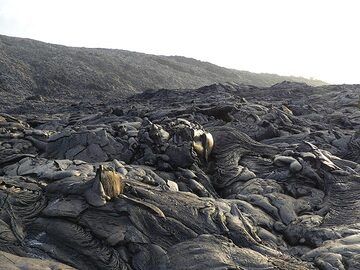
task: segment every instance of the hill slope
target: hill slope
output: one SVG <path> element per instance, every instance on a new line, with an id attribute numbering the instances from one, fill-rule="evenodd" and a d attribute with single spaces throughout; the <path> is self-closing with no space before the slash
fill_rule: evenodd
<path id="1" fill-rule="evenodd" d="M 80 96 L 84 98 L 88 96 L 102 98 L 106 97 L 123 96 L 149 88 L 195 88 L 217 82 L 233 82 L 263 86 L 268 86 L 286 80 L 303 82 L 313 85 L 325 84 L 323 82 L 301 78 L 280 76 L 271 74 L 257 74 L 249 72 L 229 69 L 217 66 L 213 64 L 183 57 L 175 56 L 158 56 L 121 50 L 78 48 L 50 44 L 33 40 L 4 36 L 0 35 L 0 90 L 3 94 L 26 97 L 34 95 L 39 95 L 55 97 L 59 96 L 74 98 Z"/>

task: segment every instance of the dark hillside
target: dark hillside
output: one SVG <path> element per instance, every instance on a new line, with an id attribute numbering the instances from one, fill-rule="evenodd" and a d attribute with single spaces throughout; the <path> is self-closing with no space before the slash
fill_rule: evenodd
<path id="1" fill-rule="evenodd" d="M 312 85 L 324 84 L 324 82 L 294 77 L 288 77 L 270 74 L 260 74 L 223 68 L 210 63 L 188 58 L 176 56 L 159 56 L 121 50 L 78 48 L 50 44 L 33 40 L 4 36 L 0 36 L 0 92 L 2 97 L 9 99 L 22 99 L 30 96 L 39 95 L 46 97 L 51 97 L 75 99 L 98 98 L 110 99 L 122 97 L 150 88 L 154 89 L 163 88 L 171 89 L 190 88 L 196 88 L 214 83 L 229 82 L 243 83 L 258 86 L 270 86 L 285 80 L 303 82 Z"/>

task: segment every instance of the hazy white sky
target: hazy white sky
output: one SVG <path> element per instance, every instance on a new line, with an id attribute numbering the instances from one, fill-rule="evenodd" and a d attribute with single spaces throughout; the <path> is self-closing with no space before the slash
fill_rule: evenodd
<path id="1" fill-rule="evenodd" d="M 226 67 L 257 72 L 265 72 L 318 78 L 331 83 L 360 83 L 360 0 L 217 0 L 64 0 L 0 0 L 0 34 L 32 38 L 48 42 L 73 46 L 116 48 L 162 55 L 181 55 L 211 62 Z"/>

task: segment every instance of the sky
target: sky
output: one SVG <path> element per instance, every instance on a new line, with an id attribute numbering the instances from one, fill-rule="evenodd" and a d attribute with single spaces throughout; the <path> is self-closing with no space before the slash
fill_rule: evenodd
<path id="1" fill-rule="evenodd" d="M 47 42 L 71 46 L 112 48 L 164 55 L 180 55 L 214 63 L 225 67 L 261 73 L 261 72 L 300 76 L 319 79 L 335 84 L 350 83 L 360 83 L 360 0 L 354 0 L 167 0 L 0 0 L 0 34 L 35 39 Z"/>

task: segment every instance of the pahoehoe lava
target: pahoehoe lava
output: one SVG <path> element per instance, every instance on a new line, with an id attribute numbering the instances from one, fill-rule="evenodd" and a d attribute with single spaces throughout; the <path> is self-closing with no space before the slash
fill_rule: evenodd
<path id="1" fill-rule="evenodd" d="M 0 269 L 134 269 L 138 270 L 169 269 L 360 269 L 360 85 L 352 85 L 312 87 L 302 83 L 284 82 L 270 87 L 258 87 L 232 83 L 215 84 L 196 89 L 170 90 L 148 90 L 120 100 L 106 101 L 97 100 L 54 102 L 38 99 L 20 101 L 12 106 L 6 105 L 0 114 Z"/>

